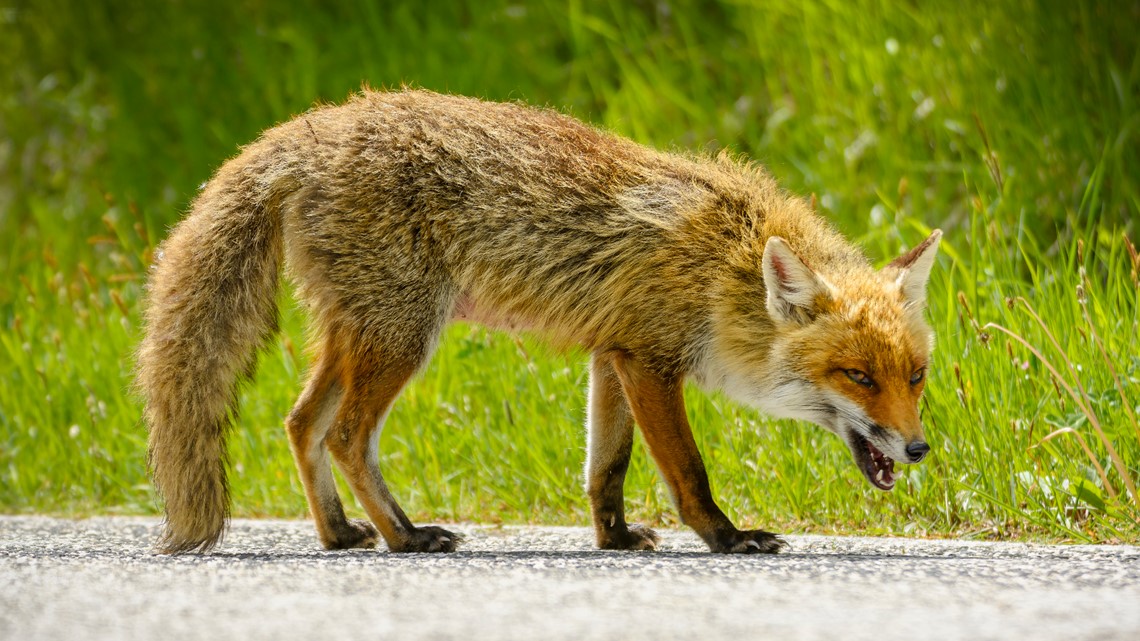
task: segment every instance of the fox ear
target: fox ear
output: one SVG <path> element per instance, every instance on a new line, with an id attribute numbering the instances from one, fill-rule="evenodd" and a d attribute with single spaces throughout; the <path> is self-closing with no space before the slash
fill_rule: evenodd
<path id="1" fill-rule="evenodd" d="M 797 256 L 782 238 L 774 236 L 767 240 L 762 260 L 763 274 L 767 295 L 767 309 L 773 320 L 787 322 L 806 323 L 814 317 L 817 297 L 829 293 L 829 286 Z"/>
<path id="2" fill-rule="evenodd" d="M 941 230 L 935 230 L 923 242 L 890 263 L 888 266 L 899 270 L 897 281 L 906 301 L 925 302 L 925 288 L 935 261 L 940 240 L 942 234 Z"/>

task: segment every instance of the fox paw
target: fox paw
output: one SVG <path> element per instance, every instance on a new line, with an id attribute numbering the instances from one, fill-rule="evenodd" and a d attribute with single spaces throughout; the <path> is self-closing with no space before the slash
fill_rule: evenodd
<path id="1" fill-rule="evenodd" d="M 636 523 L 620 529 L 616 528 L 608 530 L 599 538 L 598 545 L 599 549 L 618 550 L 656 550 L 660 541 L 659 535 L 649 528 Z"/>
<path id="2" fill-rule="evenodd" d="M 413 529 L 402 544 L 390 547 L 392 552 L 421 552 L 425 553 L 444 552 L 452 552 L 456 550 L 458 544 L 464 540 L 462 536 L 436 526 L 425 526 Z"/>
<path id="3" fill-rule="evenodd" d="M 378 531 L 369 521 L 354 519 L 346 522 L 344 526 L 336 531 L 333 539 L 321 541 L 325 548 L 331 550 L 358 548 L 373 548 L 377 545 L 379 538 Z"/>
<path id="4" fill-rule="evenodd" d="M 783 548 L 787 547 L 787 543 L 774 534 L 761 530 L 742 531 L 735 530 L 730 532 L 720 533 L 716 536 L 715 541 L 709 543 L 712 552 L 721 553 L 752 554 L 776 554 Z"/>

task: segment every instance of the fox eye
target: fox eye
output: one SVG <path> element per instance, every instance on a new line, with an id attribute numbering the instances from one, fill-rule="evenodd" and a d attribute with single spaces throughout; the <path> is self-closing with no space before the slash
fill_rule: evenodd
<path id="1" fill-rule="evenodd" d="M 913 387 L 913 385 L 917 385 L 923 381 L 925 377 L 925 366 L 915 371 L 912 375 L 910 379 L 910 383 Z"/>
<path id="2" fill-rule="evenodd" d="M 874 382 L 866 373 L 856 369 L 846 369 L 844 372 L 850 380 L 865 387 L 869 387 L 873 386 Z"/>

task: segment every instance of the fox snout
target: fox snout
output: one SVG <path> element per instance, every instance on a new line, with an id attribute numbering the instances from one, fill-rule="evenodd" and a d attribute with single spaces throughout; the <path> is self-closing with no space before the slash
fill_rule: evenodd
<path id="1" fill-rule="evenodd" d="M 872 431 L 872 436 L 877 438 L 884 450 L 901 463 L 911 464 L 920 462 L 924 459 L 931 449 L 925 440 L 921 422 L 916 418 L 905 427 L 901 428 L 892 428 L 883 423 L 876 423 Z"/>
<path id="2" fill-rule="evenodd" d="M 873 434 L 881 439 L 884 450 L 901 463 L 910 464 L 920 463 L 927 455 L 931 448 L 925 440 L 921 423 L 916 419 L 912 426 L 905 429 L 892 429 L 880 424 L 876 425 Z"/>

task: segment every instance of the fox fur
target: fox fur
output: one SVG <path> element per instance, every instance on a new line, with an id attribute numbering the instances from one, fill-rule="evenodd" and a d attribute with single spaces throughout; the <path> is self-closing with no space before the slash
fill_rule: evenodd
<path id="1" fill-rule="evenodd" d="M 163 552 L 208 551 L 220 541 L 229 515 L 225 440 L 236 410 L 237 383 L 253 373 L 257 351 L 275 334 L 279 275 L 286 272 L 312 315 L 315 356 L 306 387 L 285 425 L 321 542 L 328 548 L 372 546 L 382 537 L 392 551 L 450 551 L 461 538 L 438 527 L 414 527 L 388 491 L 378 464 L 377 438 L 388 409 L 407 381 L 428 361 L 444 326 L 457 319 L 542 335 L 561 346 L 579 345 L 591 353 L 586 484 L 600 548 L 653 549 L 658 535 L 624 520 L 622 486 L 637 423 L 685 521 L 719 552 L 775 552 L 782 541 L 766 531 L 738 531 L 717 507 L 684 411 L 681 389 L 686 378 L 725 391 L 774 415 L 809 419 L 842 436 L 873 484 L 887 459 L 905 460 L 923 436 L 916 408 L 933 339 L 921 309 L 939 234 L 879 271 L 801 199 L 785 193 L 762 168 L 724 154 L 711 158 L 655 151 L 550 110 L 412 90 L 365 92 L 340 105 L 317 108 L 268 130 L 220 168 L 158 251 L 149 284 L 145 335 L 138 352 L 137 384 L 145 401 L 152 477 L 166 505 Z M 330 453 L 372 522 L 347 520 L 331 476 Z"/>

